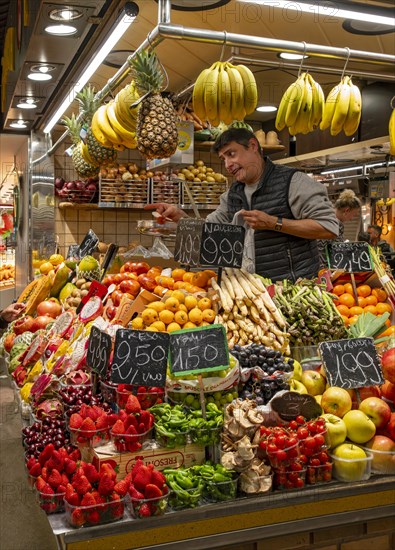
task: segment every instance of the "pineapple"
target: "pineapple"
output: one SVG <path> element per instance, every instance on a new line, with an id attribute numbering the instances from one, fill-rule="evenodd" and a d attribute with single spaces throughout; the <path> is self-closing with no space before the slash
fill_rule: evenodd
<path id="1" fill-rule="evenodd" d="M 99 172 L 99 166 L 89 163 L 83 158 L 81 149 L 82 143 L 80 136 L 81 124 L 77 120 L 73 112 L 71 118 L 64 116 L 63 123 L 68 129 L 74 144 L 72 151 L 72 159 L 74 167 L 79 177 L 84 178 L 96 176 Z"/>
<path id="2" fill-rule="evenodd" d="M 146 159 L 161 158 L 167 158 L 175 153 L 178 142 L 177 116 L 170 99 L 161 96 L 160 91 L 163 85 L 164 76 L 158 58 L 154 52 L 141 51 L 137 53 L 132 62 L 134 70 L 134 78 L 140 97 L 142 97 L 138 114 L 136 133 L 138 150 Z"/>
<path id="3" fill-rule="evenodd" d="M 97 109 L 99 108 L 100 104 L 95 98 L 95 89 L 89 85 L 76 95 L 76 99 L 80 102 L 80 109 L 83 114 L 84 120 L 89 126 L 86 137 L 85 142 L 87 146 L 89 154 L 93 160 L 97 162 L 101 166 L 102 166 L 115 161 L 117 157 L 117 152 L 110 143 L 108 146 L 101 144 L 95 136 L 91 126 L 92 117 Z"/>

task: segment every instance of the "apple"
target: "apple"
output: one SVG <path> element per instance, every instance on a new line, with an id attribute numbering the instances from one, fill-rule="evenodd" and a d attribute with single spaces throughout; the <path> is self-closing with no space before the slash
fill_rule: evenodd
<path id="1" fill-rule="evenodd" d="M 364 445 L 365 447 L 373 451 L 372 470 L 375 473 L 387 474 L 391 475 L 395 474 L 395 441 L 387 437 L 380 435 L 376 435 Z"/>
<path id="2" fill-rule="evenodd" d="M 132 279 L 125 279 L 120 283 L 119 288 L 123 293 L 128 293 L 133 295 L 137 295 L 140 290 L 140 284 L 136 281 Z"/>
<path id="3" fill-rule="evenodd" d="M 138 283 L 146 290 L 153 292 L 153 291 L 157 285 L 156 280 L 144 273 L 138 276 Z"/>
<path id="4" fill-rule="evenodd" d="M 325 390 L 326 381 L 324 377 L 318 372 L 314 370 L 305 370 L 302 374 L 301 380 L 302 384 L 306 387 L 308 393 L 312 396 L 322 394 Z"/>
<path id="5" fill-rule="evenodd" d="M 347 390 L 350 395 L 352 399 L 352 409 L 358 409 L 360 402 L 365 399 L 369 397 L 381 397 L 381 392 L 379 386 L 367 386 L 365 387 L 361 387 L 356 390 L 352 389 Z"/>
<path id="6" fill-rule="evenodd" d="M 328 432 L 330 441 L 330 448 L 336 447 L 345 441 L 347 434 L 347 429 L 346 425 L 342 419 L 338 416 L 328 413 L 326 413 L 321 416 L 325 419 L 325 426 Z"/>
<path id="7" fill-rule="evenodd" d="M 388 380 L 385 380 L 385 383 L 380 387 L 382 396 L 383 397 L 387 400 L 391 402 L 395 405 L 395 384 L 394 384 Z"/>
<path id="8" fill-rule="evenodd" d="M 377 428 L 382 428 L 389 422 L 391 414 L 391 410 L 389 406 L 383 399 L 375 397 L 369 397 L 361 402 L 359 406 L 359 410 L 363 411 L 373 422 Z"/>
<path id="9" fill-rule="evenodd" d="M 347 390 L 336 386 L 332 386 L 325 390 L 322 396 L 321 405 L 325 413 L 330 413 L 342 418 L 347 412 L 351 410 L 352 404 L 352 400 Z"/>
<path id="10" fill-rule="evenodd" d="M 318 404 L 321 405 L 322 395 L 315 395 L 314 397 Z"/>
<path id="11" fill-rule="evenodd" d="M 116 315 L 117 311 L 117 307 L 116 307 L 113 305 L 108 305 L 105 309 L 105 314 L 107 318 L 107 319 L 112 320 Z"/>
<path id="12" fill-rule="evenodd" d="M 148 272 L 150 268 L 149 264 L 145 262 L 128 262 L 128 269 L 125 270 L 127 271 L 131 271 L 137 274 L 138 275 L 143 274 Z"/>
<path id="13" fill-rule="evenodd" d="M 293 367 L 293 371 L 292 378 L 296 380 L 301 381 L 301 379 L 303 372 L 301 364 L 298 361 L 294 360 Z"/>
<path id="14" fill-rule="evenodd" d="M 374 436 L 376 431 L 376 427 L 372 420 L 362 411 L 358 409 L 353 409 L 346 413 L 343 417 L 343 421 L 345 422 L 347 429 L 347 438 L 351 440 L 352 442 L 361 444 L 366 442 Z"/>
<path id="15" fill-rule="evenodd" d="M 296 380 L 292 379 L 289 380 L 290 390 L 301 394 L 307 394 L 308 392 L 305 386 L 300 382 Z"/>
<path id="16" fill-rule="evenodd" d="M 382 354 L 381 359 L 383 375 L 385 379 L 390 381 L 391 383 L 395 384 L 395 347 L 387 350 Z"/>
<path id="17" fill-rule="evenodd" d="M 332 454 L 334 458 L 333 467 L 333 475 L 337 480 L 348 482 L 357 481 L 363 479 L 367 464 L 367 456 L 364 450 L 360 447 L 351 443 L 346 442 L 339 445 L 333 449 Z"/>

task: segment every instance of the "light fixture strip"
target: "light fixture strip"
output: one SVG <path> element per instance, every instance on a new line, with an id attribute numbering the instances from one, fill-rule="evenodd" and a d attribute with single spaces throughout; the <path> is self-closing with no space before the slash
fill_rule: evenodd
<path id="1" fill-rule="evenodd" d="M 75 98 L 77 93 L 80 91 L 94 74 L 105 58 L 122 37 L 126 31 L 136 18 L 128 16 L 123 13 L 121 19 L 116 25 L 111 33 L 108 37 L 105 42 L 93 58 L 85 70 L 78 79 L 78 83 L 74 85 L 57 110 L 44 129 L 44 133 L 49 133 Z"/>
<path id="2" fill-rule="evenodd" d="M 299 0 L 295 2 L 291 2 L 290 0 L 237 0 L 241 2 L 261 5 L 270 9 L 273 8 L 277 8 L 302 12 L 313 14 L 318 18 L 322 18 L 322 21 L 331 18 L 337 18 L 354 20 L 391 26 L 395 26 L 395 17 L 388 17 L 350 10 L 337 8 L 335 2 L 331 5 L 325 3 L 317 2 L 313 4 L 305 3 Z"/>
<path id="3" fill-rule="evenodd" d="M 328 170 L 321 172 L 320 171 L 320 175 L 325 175 L 329 174 L 349 172 L 353 171 L 366 169 L 376 167 L 383 167 L 395 164 L 395 161 L 389 161 L 391 162 L 384 161 L 383 162 L 379 162 L 349 167 L 347 168 L 343 168 Z M 351 176 L 345 176 L 348 177 L 353 177 L 353 175 L 349 175 Z"/>

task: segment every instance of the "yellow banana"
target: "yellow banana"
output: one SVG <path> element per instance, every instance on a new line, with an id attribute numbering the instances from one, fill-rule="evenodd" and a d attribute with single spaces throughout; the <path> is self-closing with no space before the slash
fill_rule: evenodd
<path id="1" fill-rule="evenodd" d="M 197 116 L 204 122 L 207 118 L 204 97 L 205 83 L 208 76 L 210 74 L 211 68 L 207 68 L 202 71 L 199 75 L 194 85 L 192 99 L 193 109 Z"/>
<path id="2" fill-rule="evenodd" d="M 339 84 L 332 88 L 327 97 L 325 103 L 323 115 L 320 125 L 320 130 L 324 130 L 330 127 L 338 99 L 338 95 L 341 87 L 341 82 Z"/>
<path id="3" fill-rule="evenodd" d="M 305 83 L 304 81 L 306 73 L 302 73 L 299 77 L 290 87 L 289 100 L 285 117 L 285 122 L 287 127 L 292 127 L 295 123 L 297 119 L 298 113 L 301 106 L 304 94 Z"/>
<path id="4" fill-rule="evenodd" d="M 345 122 L 344 121 L 343 129 L 346 136 L 352 136 L 357 130 L 360 122 L 362 105 L 362 100 L 361 93 L 358 87 L 352 83 L 351 77 L 349 81 L 350 91 L 350 96 L 349 107 Z"/>
<path id="5" fill-rule="evenodd" d="M 120 96 L 117 94 L 114 104 L 114 111 L 117 118 L 120 123 L 127 131 L 132 132 L 136 131 L 137 120 L 130 117 L 125 110 L 125 112 L 119 107 L 120 103 L 124 101 L 124 94 Z"/>
<path id="6" fill-rule="evenodd" d="M 241 76 L 243 81 L 244 97 L 244 105 L 245 111 L 247 115 L 252 113 L 255 109 L 258 101 L 258 91 L 256 81 L 254 75 L 250 69 L 244 65 L 238 65 L 234 67 L 239 72 Z"/>
<path id="7" fill-rule="evenodd" d="M 231 115 L 232 119 L 240 121 L 244 120 L 246 114 L 244 106 L 243 95 L 243 81 L 241 75 L 233 65 L 229 63 L 225 63 L 225 69 L 229 76 L 230 85 L 231 89 Z"/>
<path id="8" fill-rule="evenodd" d="M 230 124 L 233 119 L 231 113 L 231 89 L 229 75 L 225 68 L 225 64 L 221 64 L 219 75 L 218 98 L 218 106 L 219 116 L 220 120 L 226 124 Z"/>
<path id="9" fill-rule="evenodd" d="M 219 71 L 220 63 L 216 62 L 211 66 L 210 71 L 206 78 L 204 85 L 204 102 L 207 119 L 214 126 L 218 126 L 220 120 L 218 110 L 218 89 Z"/>
<path id="10" fill-rule="evenodd" d="M 109 122 L 118 135 L 122 138 L 122 145 L 129 146 L 126 144 L 132 144 L 135 140 L 135 136 L 136 136 L 135 132 L 130 132 L 124 128 L 117 118 L 115 112 L 114 107 L 114 103 L 112 100 L 107 106 L 107 114 Z"/>
<path id="11" fill-rule="evenodd" d="M 344 123 L 346 119 L 349 108 L 350 100 L 351 89 L 349 83 L 350 78 L 347 76 L 345 76 L 342 81 L 334 113 L 332 118 L 330 130 L 331 135 L 335 136 L 339 134 L 343 128 Z"/>
<path id="12" fill-rule="evenodd" d="M 112 142 L 107 138 L 101 130 L 98 124 L 97 119 L 97 111 L 96 111 L 92 118 L 91 127 L 92 132 L 97 141 L 103 146 L 108 148 L 112 148 L 113 146 Z"/>
<path id="13" fill-rule="evenodd" d="M 390 154 L 391 156 L 395 156 L 395 109 L 393 109 L 389 120 L 389 128 L 390 148 Z"/>
<path id="14" fill-rule="evenodd" d="M 139 107 L 132 109 L 130 107 L 139 97 L 136 89 L 133 83 L 124 88 L 116 95 L 115 100 L 115 112 L 118 119 L 119 120 L 125 121 L 125 127 L 131 131 L 134 131 L 136 127 L 137 116 Z"/>
<path id="15" fill-rule="evenodd" d="M 309 122 L 311 114 L 312 106 L 312 87 L 310 82 L 306 75 L 304 82 L 304 91 L 302 103 L 298 113 L 297 119 L 295 125 L 299 133 L 305 134 L 309 133 Z"/>
<path id="16" fill-rule="evenodd" d="M 311 113 L 309 121 L 309 131 L 313 131 L 317 129 L 322 119 L 325 101 L 324 94 L 320 84 L 316 82 L 310 74 L 308 74 L 308 79 L 312 87 L 312 106 Z"/>
<path id="17" fill-rule="evenodd" d="M 290 99 L 292 90 L 293 90 L 295 83 L 292 83 L 287 89 L 283 95 L 280 102 L 276 117 L 275 126 L 278 131 L 280 131 L 286 127 L 285 118 L 286 113 Z"/>
<path id="18" fill-rule="evenodd" d="M 122 141 L 121 137 L 120 137 L 112 127 L 109 122 L 107 114 L 107 105 L 101 105 L 95 114 L 97 124 L 99 128 L 107 139 L 114 145 L 120 145 Z"/>

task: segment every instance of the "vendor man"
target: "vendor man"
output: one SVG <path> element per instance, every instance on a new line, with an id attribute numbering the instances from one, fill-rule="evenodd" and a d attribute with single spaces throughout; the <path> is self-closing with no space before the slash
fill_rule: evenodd
<path id="1" fill-rule="evenodd" d="M 288 279 L 294 281 L 300 277 L 312 278 L 318 274 L 319 266 L 319 259 L 316 239 L 332 239 L 338 236 L 339 227 L 333 207 L 329 201 L 325 187 L 303 173 L 283 165 L 275 164 L 268 158 L 262 156 L 261 148 L 254 134 L 246 129 L 233 128 L 221 133 L 212 148 L 224 162 L 226 169 L 236 180 L 229 190 L 222 195 L 219 207 L 212 213 L 207 216 L 206 221 L 217 223 L 232 223 L 235 214 L 239 213 L 247 226 L 254 230 L 255 258 L 255 272 L 274 281 Z M 161 216 L 175 221 L 188 216 L 185 212 L 173 205 L 161 203 L 146 205 L 146 209 L 156 209 Z"/>
<path id="2" fill-rule="evenodd" d="M 25 309 L 25 304 L 21 303 L 12 303 L 4 309 L 0 311 L 0 331 L 6 329 L 10 323 L 18 318 L 22 314 Z"/>

